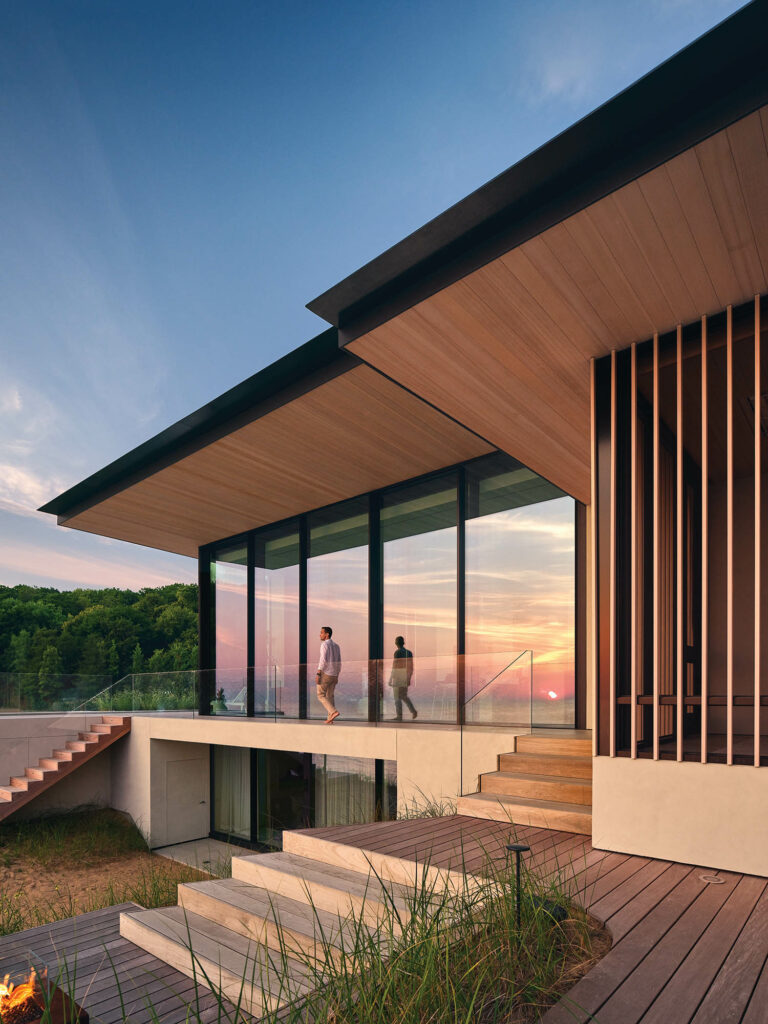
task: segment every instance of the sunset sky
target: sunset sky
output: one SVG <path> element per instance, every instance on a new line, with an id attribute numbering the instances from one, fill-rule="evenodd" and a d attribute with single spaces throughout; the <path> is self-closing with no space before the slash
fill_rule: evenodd
<path id="1" fill-rule="evenodd" d="M 34 509 L 325 328 L 304 306 L 306 302 L 565 128 L 742 5 L 728 0 L 501 0 L 395 0 L 386 4 L 242 0 L 25 0 L 0 4 L 1 134 L 0 249 L 0 584 L 138 587 L 197 578 L 192 560 L 61 529 Z"/>

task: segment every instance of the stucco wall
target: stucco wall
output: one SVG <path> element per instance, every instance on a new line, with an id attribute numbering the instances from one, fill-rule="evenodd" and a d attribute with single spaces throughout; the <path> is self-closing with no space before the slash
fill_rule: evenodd
<path id="1" fill-rule="evenodd" d="M 112 805 L 129 814 L 149 837 L 153 847 L 207 835 L 210 796 L 207 785 L 200 791 L 199 779 L 200 765 L 208 766 L 209 744 L 215 744 L 396 760 L 398 776 L 398 800 L 400 809 L 430 800 L 456 799 L 461 790 L 474 792 L 479 773 L 496 770 L 498 754 L 514 749 L 514 730 L 465 729 L 463 738 L 454 727 L 373 727 L 362 724 L 327 727 L 317 722 L 264 722 L 257 720 L 240 721 L 220 718 L 186 719 L 159 717 L 134 717 L 130 737 L 115 753 L 112 783 Z M 197 797 L 188 792 L 194 787 Z"/>
<path id="2" fill-rule="evenodd" d="M 593 760 L 593 844 L 596 848 L 768 876 L 768 768 L 637 759 L 598 757 Z"/>

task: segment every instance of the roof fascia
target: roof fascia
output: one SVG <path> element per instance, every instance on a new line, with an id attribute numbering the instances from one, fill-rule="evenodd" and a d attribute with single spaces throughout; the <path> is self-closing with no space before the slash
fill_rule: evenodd
<path id="1" fill-rule="evenodd" d="M 42 506 L 38 511 L 57 515 L 61 523 L 153 474 L 361 364 L 358 358 L 339 349 L 338 334 L 335 328 L 330 328 L 205 405 Z"/>
<path id="2" fill-rule="evenodd" d="M 340 343 L 344 345 L 513 248 L 675 156 L 768 102 L 768 64 L 764 57 L 768 43 L 768 1 L 755 0 L 549 142 L 309 303 L 307 308 L 340 328 Z"/>

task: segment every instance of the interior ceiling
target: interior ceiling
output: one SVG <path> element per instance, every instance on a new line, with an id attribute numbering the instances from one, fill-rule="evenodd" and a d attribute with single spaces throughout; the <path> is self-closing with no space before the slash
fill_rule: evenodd
<path id="1" fill-rule="evenodd" d="M 590 499 L 589 428 L 590 359 L 746 300 L 768 289 L 768 110 L 765 106 L 349 343 L 349 349 L 585 503 Z"/>
<path id="2" fill-rule="evenodd" d="M 366 365 L 358 366 L 70 518 L 59 518 L 61 524 L 81 530 L 196 557 L 198 546 L 487 453 L 492 446 Z"/>

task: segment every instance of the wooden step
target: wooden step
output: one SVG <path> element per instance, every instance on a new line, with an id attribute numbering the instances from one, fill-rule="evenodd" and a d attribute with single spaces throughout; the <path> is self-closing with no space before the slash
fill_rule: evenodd
<path id="1" fill-rule="evenodd" d="M 73 760 L 73 751 L 66 749 L 57 749 L 52 752 L 52 759 L 69 762 Z"/>
<path id="2" fill-rule="evenodd" d="M 412 858 L 405 859 L 373 850 L 363 849 L 319 837 L 301 830 L 283 832 L 283 852 L 290 853 L 326 864 L 358 872 L 366 876 L 372 872 L 378 877 L 413 889 L 417 886 L 428 886 L 439 892 L 448 885 L 458 891 L 474 881 L 462 871 L 440 868 L 431 864 L 418 863 Z M 378 824 L 384 828 L 391 823 L 383 822 Z"/>
<path id="3" fill-rule="evenodd" d="M 10 777 L 10 784 L 13 788 L 22 790 L 26 792 L 29 788 L 31 780 L 26 777 Z"/>
<path id="4" fill-rule="evenodd" d="M 278 952 L 286 948 L 288 952 L 323 959 L 326 952 L 340 963 L 343 948 L 351 951 L 354 947 L 354 929 L 338 916 L 237 879 L 231 878 L 179 885 L 178 904 L 188 912 L 218 923 L 245 937 L 266 945 Z"/>
<path id="5" fill-rule="evenodd" d="M 567 734 L 561 737 L 548 733 L 543 735 L 539 734 L 523 735 L 515 737 L 515 753 L 573 755 L 592 756 L 592 739 L 585 737 L 575 737 Z"/>
<path id="6" fill-rule="evenodd" d="M 346 916 L 351 910 L 358 914 L 366 924 L 376 926 L 393 905 L 402 916 L 409 913 L 404 888 L 394 883 L 383 883 L 373 875 L 321 863 L 311 859 L 284 852 L 232 858 L 232 877 L 332 913 Z"/>
<path id="7" fill-rule="evenodd" d="M 101 723 L 96 723 L 91 726 L 91 732 L 95 734 L 106 734 L 108 735 L 112 733 L 113 729 L 112 725 Z"/>
<path id="8" fill-rule="evenodd" d="M 68 750 L 74 753 L 81 753 L 87 751 L 87 744 L 81 740 L 77 740 L 75 741 L 67 741 L 65 745 Z"/>
<path id="9" fill-rule="evenodd" d="M 506 797 L 501 794 L 479 793 L 459 798 L 457 812 L 465 815 L 523 825 L 531 825 L 549 829 L 586 835 L 592 835 L 592 820 L 591 807 L 551 801 L 538 801 L 515 797 Z"/>
<path id="10" fill-rule="evenodd" d="M 54 757 L 40 758 L 38 764 L 40 768 L 50 771 L 58 771 L 62 763 L 68 766 L 72 759 L 71 756 L 67 758 L 52 756 Z"/>
<path id="11" fill-rule="evenodd" d="M 10 784 L 6 786 L 0 787 L 0 801 L 7 802 L 13 802 L 15 798 L 19 797 L 27 794 L 27 787 L 23 788 Z"/>
<path id="12" fill-rule="evenodd" d="M 92 744 L 99 743 L 100 739 L 100 735 L 91 731 L 83 732 L 82 731 L 78 733 L 79 740 L 87 744 Z"/>
<path id="13" fill-rule="evenodd" d="M 499 756 L 499 771 L 517 772 L 551 776 L 564 776 L 591 779 L 593 767 L 592 756 L 553 754 L 523 753 L 507 753 Z"/>
<path id="14" fill-rule="evenodd" d="M 294 959 L 276 954 L 230 929 L 177 906 L 120 915 L 120 935 L 198 982 L 206 984 L 231 1002 L 249 1013 L 258 1015 L 275 1010 L 308 994 L 312 987 L 310 974 L 307 968 Z"/>
<path id="15" fill-rule="evenodd" d="M 579 778 L 555 777 L 523 773 L 499 772 L 482 775 L 480 779 L 480 792 L 485 793 L 501 794 L 540 801 L 552 801 L 578 805 L 591 805 L 592 793 L 591 781 Z"/>
<path id="16" fill-rule="evenodd" d="M 123 727 L 126 721 L 125 717 L 113 715 L 102 715 L 102 721 L 104 724 Z"/>
<path id="17" fill-rule="evenodd" d="M 27 779 L 43 782 L 49 779 L 57 774 L 59 767 L 57 762 L 54 768 L 35 767 L 27 767 L 25 770 L 25 775 Z"/>

